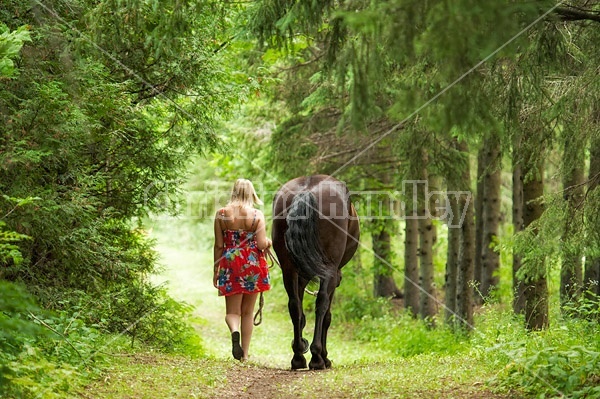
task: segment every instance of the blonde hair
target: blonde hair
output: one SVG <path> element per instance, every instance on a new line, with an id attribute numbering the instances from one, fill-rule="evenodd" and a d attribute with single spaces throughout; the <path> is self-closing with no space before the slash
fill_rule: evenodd
<path id="1" fill-rule="evenodd" d="M 231 194 L 231 197 L 229 203 L 230 205 L 245 206 L 251 206 L 255 203 L 261 206 L 263 203 L 258 197 L 251 181 L 249 180 L 240 178 L 235 181 Z"/>

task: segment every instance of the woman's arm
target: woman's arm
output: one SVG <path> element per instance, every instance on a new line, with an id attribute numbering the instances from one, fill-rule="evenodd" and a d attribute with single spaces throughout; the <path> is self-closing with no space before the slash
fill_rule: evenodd
<path id="1" fill-rule="evenodd" d="M 219 220 L 219 213 L 215 214 L 214 225 L 214 236 L 215 240 L 213 253 L 214 253 L 213 260 L 214 258 L 213 271 L 214 272 L 213 279 L 213 285 L 217 288 L 218 272 L 219 263 L 223 253 L 223 245 L 224 247 L 223 234 L 220 221 Z"/>
<path id="2" fill-rule="evenodd" d="M 267 238 L 266 233 L 266 224 L 264 214 L 259 210 L 257 214 L 258 221 L 256 231 L 256 241 L 258 249 L 263 250 L 268 249 L 272 244 L 271 239 Z"/>

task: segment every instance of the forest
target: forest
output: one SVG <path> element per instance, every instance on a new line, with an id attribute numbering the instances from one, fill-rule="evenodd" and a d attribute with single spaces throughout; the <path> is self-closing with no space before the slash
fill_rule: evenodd
<path id="1" fill-rule="evenodd" d="M 301 398 L 600 398 L 600 1 L 333 0 L 0 0 L 0 398 L 224 398 L 228 397 Z M 290 372 L 292 330 L 280 270 L 271 268 L 272 290 L 265 294 L 264 324 L 256 328 L 252 361 L 243 366 L 229 358 L 224 303 L 211 284 L 214 212 L 227 202 L 233 182 L 242 176 L 254 182 L 270 230 L 274 192 L 290 178 L 325 173 L 345 182 L 360 219 L 361 237 L 357 254 L 342 270 L 343 278 L 333 302 L 330 346 L 333 368 L 323 372 Z M 305 297 L 309 326 L 315 298 Z"/>

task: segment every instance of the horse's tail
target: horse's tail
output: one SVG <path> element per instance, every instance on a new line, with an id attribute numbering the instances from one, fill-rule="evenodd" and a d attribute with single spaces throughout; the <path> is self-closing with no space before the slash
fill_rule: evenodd
<path id="1" fill-rule="evenodd" d="M 325 278 L 331 275 L 330 262 L 324 252 L 320 242 L 319 225 L 319 215 L 316 197 L 309 190 L 296 194 L 288 211 L 286 219 L 287 225 L 287 229 L 285 233 L 285 245 L 300 275 L 309 280 L 316 276 Z"/>

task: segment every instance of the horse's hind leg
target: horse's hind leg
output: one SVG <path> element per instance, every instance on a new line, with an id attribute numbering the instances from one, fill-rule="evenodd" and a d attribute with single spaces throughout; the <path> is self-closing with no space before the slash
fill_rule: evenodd
<path id="1" fill-rule="evenodd" d="M 294 337 L 292 344 L 293 353 L 294 353 L 291 363 L 292 370 L 308 368 L 304 355 L 307 343 L 302 337 L 302 333 L 306 323 L 306 319 L 304 314 L 302 305 L 303 301 L 304 288 L 308 283 L 304 280 L 296 275 L 292 277 L 284 277 L 284 284 L 289 297 L 288 308 L 293 325 Z"/>
<path id="2" fill-rule="evenodd" d="M 331 305 L 333 301 L 335 290 L 339 285 L 342 277 L 341 270 L 338 269 L 337 279 L 335 284 L 332 284 L 329 288 L 329 307 L 328 307 L 323 320 L 322 345 L 321 355 L 324 361 L 326 368 L 331 368 L 331 362 L 328 358 L 327 343 L 328 331 L 331 324 L 332 317 L 331 312 Z"/>
<path id="3" fill-rule="evenodd" d="M 331 368 L 331 362 L 328 358 L 327 344 L 327 340 L 328 330 L 330 326 L 331 322 L 331 306 L 329 306 L 323 320 L 322 346 L 322 357 L 324 361 L 326 368 Z M 330 296 L 330 304 L 332 303 L 333 297 L 333 291 Z"/>
<path id="4" fill-rule="evenodd" d="M 316 369 L 321 370 L 331 366 L 331 362 L 327 358 L 327 354 L 325 345 L 327 330 L 331 321 L 330 309 L 332 296 L 335 285 L 331 279 L 322 279 L 316 302 L 316 312 L 315 327 L 313 341 L 310 348 L 312 356 L 309 366 L 310 369 Z"/>

